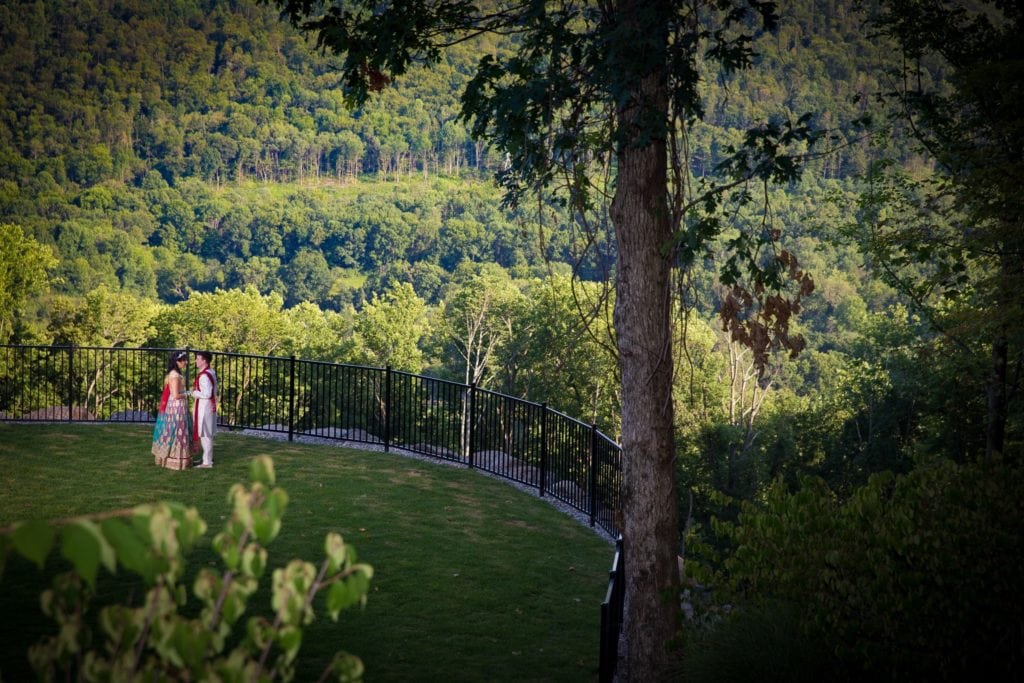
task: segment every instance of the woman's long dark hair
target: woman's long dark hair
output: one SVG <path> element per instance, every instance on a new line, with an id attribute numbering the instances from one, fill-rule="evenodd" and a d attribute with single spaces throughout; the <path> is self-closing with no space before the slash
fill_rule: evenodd
<path id="1" fill-rule="evenodd" d="M 186 351 L 176 351 L 172 352 L 169 358 L 166 370 L 169 371 L 177 369 L 177 362 L 180 360 L 185 359 L 187 360 L 188 355 Z"/>

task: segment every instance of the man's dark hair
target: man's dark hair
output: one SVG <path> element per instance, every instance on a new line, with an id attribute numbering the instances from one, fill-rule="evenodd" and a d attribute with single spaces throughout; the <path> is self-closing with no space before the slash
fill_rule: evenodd
<path id="1" fill-rule="evenodd" d="M 213 355 L 210 351 L 203 350 L 198 352 L 197 350 L 196 355 L 203 358 L 207 364 L 211 363 Z"/>

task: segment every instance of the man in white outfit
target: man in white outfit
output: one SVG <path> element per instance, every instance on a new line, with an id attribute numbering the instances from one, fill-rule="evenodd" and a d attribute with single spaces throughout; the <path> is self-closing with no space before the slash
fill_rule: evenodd
<path id="1" fill-rule="evenodd" d="M 213 468 L 213 438 L 216 431 L 217 416 L 216 395 L 217 383 L 216 372 L 209 366 L 212 359 L 212 353 L 208 351 L 198 351 L 196 355 L 195 362 L 199 371 L 195 378 L 191 395 L 195 399 L 193 416 L 194 434 L 194 439 L 200 442 L 203 454 L 202 463 L 196 467 L 207 468 Z"/>

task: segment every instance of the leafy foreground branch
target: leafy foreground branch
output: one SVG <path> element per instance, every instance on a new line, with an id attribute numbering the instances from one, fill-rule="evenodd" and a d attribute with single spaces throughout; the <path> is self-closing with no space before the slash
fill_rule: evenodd
<path id="1" fill-rule="evenodd" d="M 304 627 L 314 620 L 313 602 L 318 593 L 326 591 L 326 610 L 334 622 L 342 609 L 365 602 L 374 569 L 368 564 L 357 563 L 355 550 L 336 533 L 327 533 L 320 567 L 296 558 L 272 573 L 272 619 L 254 615 L 244 623 L 244 630 L 232 636 L 267 566 L 267 545 L 278 535 L 289 498 L 284 490 L 276 487 L 272 459 L 262 455 L 250 463 L 251 487 L 235 483 L 227 496 L 233 510 L 222 532 L 213 537 L 212 546 L 225 563 L 222 574 L 203 567 L 197 574 L 192 592 L 200 607 L 196 618 L 183 616 L 191 610 L 184 581 L 186 557 L 208 528 L 196 509 L 173 502 L 161 502 L 124 511 L 55 522 L 34 521 L 18 524 L 0 533 L 0 575 L 9 551 L 16 551 L 41 567 L 56 544 L 73 568 L 56 576 L 41 596 L 42 610 L 57 623 L 57 635 L 47 636 L 29 649 L 29 661 L 39 679 L 101 681 L 150 680 L 292 681 Z M 140 576 L 147 591 L 141 605 L 113 603 L 99 609 L 98 620 L 89 617 L 100 565 L 115 574 L 119 566 Z M 359 657 L 338 651 L 319 680 L 359 681 L 364 669 Z M 98 624 L 99 638 L 94 635 L 92 623 Z"/>

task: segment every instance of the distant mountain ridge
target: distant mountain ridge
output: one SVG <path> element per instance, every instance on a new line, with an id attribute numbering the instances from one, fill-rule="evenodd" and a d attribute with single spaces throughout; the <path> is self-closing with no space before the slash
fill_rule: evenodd
<path id="1" fill-rule="evenodd" d="M 332 58 L 319 53 L 308 39 L 282 21 L 273 7 L 252 0 L 204 1 L 104 0 L 19 3 L 0 3 L 0 103 L 0 220 L 18 224 L 33 238 L 52 247 L 60 260 L 54 291 L 76 296 L 104 285 L 151 299 L 175 303 L 195 291 L 254 286 L 261 292 L 282 291 L 289 306 L 304 300 L 334 309 L 400 282 L 411 282 L 425 299 L 433 302 L 460 262 L 495 263 L 521 277 L 546 272 L 547 263 L 573 263 L 573 231 L 557 215 L 542 229 L 529 214 L 503 210 L 490 179 L 500 159 L 494 151 L 471 139 L 459 117 L 459 94 L 482 51 L 510 49 L 509 42 L 465 44 L 445 53 L 445 62 L 398 80 L 362 109 L 347 109 Z M 803 0 L 782 6 L 779 31 L 756 42 L 759 68 L 704 83 L 706 118 L 690 131 L 691 165 L 696 176 L 709 172 L 745 129 L 758 121 L 816 111 L 819 124 L 833 129 L 835 152 L 810 163 L 796 205 L 815 204 L 826 183 L 847 182 L 865 169 L 872 152 L 846 128 L 883 84 L 884 47 L 868 39 L 841 0 Z M 615 256 L 608 244 L 578 264 L 583 278 L 604 279 Z M 803 234 L 802 217 L 778 215 Z"/>
<path id="2" fill-rule="evenodd" d="M 58 182 L 87 187 L 109 178 L 137 182 L 148 170 L 158 169 L 172 185 L 180 177 L 200 177 L 213 183 L 250 178 L 282 182 L 322 177 L 346 178 L 360 174 L 453 173 L 470 168 L 487 171 L 498 159 L 468 138 L 466 126 L 458 121 L 458 94 L 483 49 L 501 49 L 499 45 L 466 44 L 445 52 L 445 63 L 399 80 L 363 110 L 346 109 L 332 57 L 319 53 L 307 38 L 282 21 L 273 7 L 252 0 L 156 2 L 152 0 L 53 1 L 30 3 L 5 2 L 0 8 L 0 65 L 6 77 L 0 87 L 3 115 L 0 125 L 0 177 L 14 179 L 47 169 Z M 880 89 L 882 62 L 893 55 L 864 35 L 860 20 L 842 0 L 803 0 L 782 6 L 779 32 L 757 42 L 758 68 L 705 87 L 706 121 L 696 132 L 696 170 L 716 162 L 717 150 L 759 119 L 816 112 L 822 124 L 840 130 L 863 112 L 867 101 Z M 841 177 L 864 170 L 864 149 L 843 150 L 819 170 L 827 177 Z"/>

